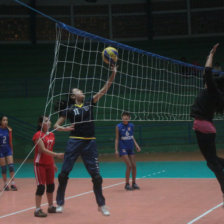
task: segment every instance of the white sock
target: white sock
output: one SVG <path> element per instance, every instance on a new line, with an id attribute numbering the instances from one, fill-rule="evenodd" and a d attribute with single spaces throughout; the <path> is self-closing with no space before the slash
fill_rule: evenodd
<path id="1" fill-rule="evenodd" d="M 41 208 L 36 208 L 35 212 L 36 211 L 37 213 L 40 209 Z"/>

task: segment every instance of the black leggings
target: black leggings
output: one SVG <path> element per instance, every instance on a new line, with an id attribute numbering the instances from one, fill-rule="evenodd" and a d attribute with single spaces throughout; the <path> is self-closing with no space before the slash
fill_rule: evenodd
<path id="1" fill-rule="evenodd" d="M 213 171 L 219 183 L 223 194 L 224 194 L 224 159 L 220 158 L 216 155 L 216 146 L 215 141 L 216 135 L 215 133 L 207 134 L 202 133 L 198 131 L 196 131 L 196 135 L 198 143 L 200 150 L 207 162 L 207 166 Z"/>

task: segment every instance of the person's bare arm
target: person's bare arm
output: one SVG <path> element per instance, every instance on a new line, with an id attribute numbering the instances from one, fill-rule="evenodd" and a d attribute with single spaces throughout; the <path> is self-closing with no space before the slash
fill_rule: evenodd
<path id="1" fill-rule="evenodd" d="M 43 139 L 40 139 L 36 140 L 35 144 L 37 144 L 39 148 L 39 151 L 45 154 L 49 155 L 53 157 L 57 157 L 58 158 L 63 159 L 64 155 L 64 153 L 56 153 L 49 150 L 45 148 L 45 146 L 42 140 Z"/>
<path id="2" fill-rule="evenodd" d="M 206 61 L 205 66 L 205 67 L 209 67 L 212 68 L 213 58 L 214 55 L 218 46 L 219 46 L 219 43 L 218 43 L 214 45 L 209 54 Z"/>
<path id="3" fill-rule="evenodd" d="M 101 97 L 106 94 L 112 84 L 115 78 L 117 71 L 117 66 L 113 65 L 112 66 L 112 73 L 110 77 L 109 78 L 106 83 L 100 91 L 93 96 L 93 103 L 94 103 L 98 102 Z"/>
<path id="4" fill-rule="evenodd" d="M 118 147 L 119 135 L 119 131 L 117 126 L 116 125 L 115 134 L 115 154 L 117 157 L 119 153 L 118 152 Z"/>
<path id="5" fill-rule="evenodd" d="M 68 127 L 64 127 L 61 125 L 65 122 L 66 118 L 64 117 L 59 117 L 54 126 L 54 128 L 58 131 L 70 131 L 74 130 L 74 125 L 66 126 Z"/>
<path id="6" fill-rule="evenodd" d="M 141 151 L 141 149 L 134 137 L 133 135 L 133 139 L 136 149 L 136 151 L 139 152 Z"/>

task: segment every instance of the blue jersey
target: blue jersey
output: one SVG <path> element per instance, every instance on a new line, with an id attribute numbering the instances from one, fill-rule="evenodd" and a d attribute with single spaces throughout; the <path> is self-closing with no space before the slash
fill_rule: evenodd
<path id="1" fill-rule="evenodd" d="M 9 133 L 9 132 L 8 128 L 0 128 L 0 158 L 5 157 L 12 155 L 12 150 L 10 146 Z"/>
<path id="2" fill-rule="evenodd" d="M 133 137 L 134 129 L 134 125 L 131 123 L 127 123 L 129 124 L 125 125 L 122 123 L 121 123 L 117 125 L 119 133 L 119 149 L 129 149 L 133 150 L 134 148 L 134 142 Z"/>
<path id="3" fill-rule="evenodd" d="M 3 147 L 10 147 L 9 140 L 9 132 L 8 128 L 0 128 L 0 145 L 1 149 Z"/>

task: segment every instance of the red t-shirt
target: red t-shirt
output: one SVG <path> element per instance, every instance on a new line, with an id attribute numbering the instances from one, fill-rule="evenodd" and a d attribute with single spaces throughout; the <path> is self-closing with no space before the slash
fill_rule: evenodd
<path id="1" fill-rule="evenodd" d="M 45 137 L 45 133 L 39 131 L 35 133 L 32 139 L 34 143 L 35 144 L 38 139 L 41 138 L 45 146 L 45 148 L 51 151 L 53 151 L 53 147 L 55 143 L 55 138 L 54 134 L 50 132 Z M 40 152 L 39 153 L 39 148 L 37 144 L 35 147 L 35 150 L 34 163 L 44 164 L 45 165 L 49 165 L 54 164 L 54 162 L 53 157 L 44 153 Z"/>

